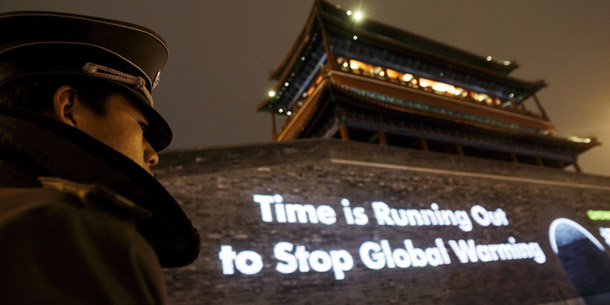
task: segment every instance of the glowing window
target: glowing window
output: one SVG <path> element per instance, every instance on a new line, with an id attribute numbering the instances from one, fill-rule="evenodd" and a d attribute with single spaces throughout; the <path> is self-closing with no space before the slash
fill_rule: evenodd
<path id="1" fill-rule="evenodd" d="M 401 73 L 400 73 L 397 71 L 390 69 L 386 69 L 386 74 L 388 78 L 393 79 L 397 79 L 401 78 Z"/>
<path id="2" fill-rule="evenodd" d="M 315 84 L 318 85 L 322 80 L 322 76 L 320 76 L 322 75 L 318 76 L 316 80 L 315 79 Z"/>
<path id="3" fill-rule="evenodd" d="M 482 102 L 489 98 L 489 96 L 485 94 L 481 93 L 473 92 L 471 90 L 470 94 L 472 99 L 476 100 L 477 101 Z"/>
<path id="4" fill-rule="evenodd" d="M 315 89 L 314 86 L 311 86 L 306 93 L 308 96 L 312 94 Z"/>
<path id="5" fill-rule="evenodd" d="M 374 68 L 373 66 L 357 60 L 350 59 L 349 62 L 350 68 L 353 70 L 360 70 L 373 74 L 374 72 Z"/>

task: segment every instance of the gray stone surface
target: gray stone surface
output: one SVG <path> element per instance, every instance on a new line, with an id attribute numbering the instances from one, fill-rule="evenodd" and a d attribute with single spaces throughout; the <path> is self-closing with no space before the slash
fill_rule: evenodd
<path id="1" fill-rule="evenodd" d="M 554 255 L 549 238 L 549 226 L 556 218 L 565 217 L 579 223 L 604 245 L 607 257 L 609 247 L 598 232 L 599 227 L 610 227 L 610 222 L 589 220 L 586 214 L 587 210 L 610 210 L 610 178 L 545 168 L 361 143 L 322 139 L 169 152 L 161 155 L 162 161 L 156 171 L 157 177 L 179 201 L 200 231 L 202 240 L 201 255 L 193 265 L 166 271 L 170 304 L 528 304 L 559 303 L 579 297 L 558 255 Z M 378 225 L 371 203 L 379 200 L 396 209 L 430 209 L 433 202 L 441 209 L 469 211 L 474 204 L 492 211 L 502 209 L 507 215 L 508 225 L 484 227 L 473 221 L 473 229 L 467 233 L 454 226 L 396 226 Z M 386 239 L 392 248 L 405 248 L 403 241 L 409 238 L 417 248 L 435 247 L 435 238 L 441 238 L 448 252 L 451 263 L 437 266 L 371 269 L 361 259 L 359 248 L 366 240 L 378 243 Z M 298 271 L 288 274 L 279 273 L 275 267 L 281 262 L 273 253 L 274 245 L 282 241 L 305 246 L 307 250 L 346 251 L 353 257 L 354 267 L 345 273 L 345 280 L 336 280 L 333 272 Z M 518 242 L 538 242 L 547 260 L 540 265 L 532 259 L 502 260 L 462 264 L 447 242 L 472 239 L 477 244 L 506 244 L 511 236 Z M 263 222 L 259 204 L 253 201 L 253 194 L 283 195 L 283 202 L 330 206 L 337 214 L 336 224 Z M 261 271 L 252 275 L 241 274 L 223 275 L 219 253 L 221 245 L 229 245 L 237 252 L 251 250 L 261 255 L 264 265 Z M 341 199 L 348 199 L 353 207 L 363 207 L 369 219 L 367 225 L 348 225 L 341 204 Z"/>

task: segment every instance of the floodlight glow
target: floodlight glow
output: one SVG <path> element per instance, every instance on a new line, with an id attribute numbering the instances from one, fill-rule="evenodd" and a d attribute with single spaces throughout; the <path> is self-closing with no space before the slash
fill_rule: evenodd
<path id="1" fill-rule="evenodd" d="M 486 60 L 489 61 L 493 60 L 492 59 L 492 56 L 487 56 Z"/>
<path id="2" fill-rule="evenodd" d="M 404 74 L 402 78 L 405 82 L 407 82 L 413 79 L 413 75 L 411 74 Z"/>
<path id="3" fill-rule="evenodd" d="M 273 90 L 271 90 L 268 92 L 268 96 L 270 97 L 274 97 L 276 94 L 277 93 Z"/>
<path id="4" fill-rule="evenodd" d="M 352 14 L 352 12 L 353 11 L 349 10 L 345 13 L 349 16 L 353 15 Z"/>
<path id="5" fill-rule="evenodd" d="M 573 142 L 580 143 L 589 143 L 591 142 L 591 138 L 582 138 L 577 136 L 571 135 L 567 137 L 569 138 L 568 139 Z"/>
<path id="6" fill-rule="evenodd" d="M 363 16 L 362 12 L 358 11 L 356 13 L 355 11 L 353 18 L 355 19 L 353 20 L 359 21 L 363 19 Z"/>

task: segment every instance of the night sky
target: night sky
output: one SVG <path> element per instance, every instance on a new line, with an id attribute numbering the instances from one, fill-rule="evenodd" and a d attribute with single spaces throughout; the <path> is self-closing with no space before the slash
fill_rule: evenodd
<path id="1" fill-rule="evenodd" d="M 148 1 L 107 0 L 103 1 L 59 0 L 0 0 L 0 12 L 19 10 L 47 10 L 89 15 L 126 21 L 152 28 L 166 39 L 170 48 L 170 58 L 162 74 L 162 79 L 154 94 L 157 109 L 173 128 L 175 140 L 169 148 L 212 147 L 240 144 L 271 142 L 270 114 L 255 112 L 256 106 L 274 86 L 268 76 L 284 59 L 299 34 L 312 7 L 313 0 L 288 0 Z M 545 80 L 549 86 L 536 94 L 555 125 L 559 136 L 575 135 L 583 137 L 593 136 L 605 144 L 582 155 L 578 163 L 586 173 L 610 175 L 610 104 L 610 0 L 567 1 L 497 0 L 452 1 L 448 0 L 343 1 L 333 0 L 346 9 L 361 9 L 366 17 L 483 56 L 491 55 L 495 59 L 516 61 L 520 67 L 511 75 L 526 80 Z M 528 100 L 529 107 L 534 109 L 534 100 Z"/>

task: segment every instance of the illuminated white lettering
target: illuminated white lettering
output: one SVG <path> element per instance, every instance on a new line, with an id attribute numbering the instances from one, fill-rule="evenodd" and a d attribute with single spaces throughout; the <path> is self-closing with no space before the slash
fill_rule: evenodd
<path id="1" fill-rule="evenodd" d="M 332 269 L 336 280 L 343 280 L 345 277 L 345 272 L 351 270 L 355 264 L 352 257 L 346 250 L 332 250 L 328 252 L 321 250 L 315 250 L 311 252 L 307 251 L 305 247 L 301 245 L 294 247 L 293 243 L 285 242 L 280 242 L 275 245 L 274 250 L 274 255 L 279 262 L 276 266 L 276 270 L 281 273 L 288 274 L 298 271 L 301 272 L 308 272 L 312 270 L 316 272 L 327 272 Z M 296 253 L 291 253 L 294 248 Z"/>
<path id="2" fill-rule="evenodd" d="M 288 252 L 291 252 L 293 248 L 292 244 L 288 242 L 280 242 L 275 245 L 274 250 L 274 257 L 281 262 L 276 265 L 276 270 L 281 273 L 285 274 L 289 274 L 294 272 L 297 270 L 298 266 L 296 258 Z"/>
<path id="3" fill-rule="evenodd" d="M 329 252 L 332 260 L 333 269 L 335 276 L 336 280 L 343 280 L 345 277 L 345 272 L 350 270 L 353 268 L 354 264 L 353 258 L 349 252 L 345 250 L 334 250 Z"/>
<path id="4" fill-rule="evenodd" d="M 260 204 L 261 213 L 261 217 L 264 222 L 272 222 L 273 220 L 270 204 L 275 202 L 275 200 L 273 196 L 265 195 L 260 195 L 256 194 L 254 195 L 253 196 L 253 201 Z"/>
<path id="5" fill-rule="evenodd" d="M 492 262 L 493 261 L 497 261 L 499 258 L 497 251 L 498 251 L 498 246 L 494 244 L 489 244 L 491 245 L 488 245 L 489 254 L 490 254 Z"/>
<path id="6" fill-rule="evenodd" d="M 407 226 L 409 223 L 406 213 L 407 212 L 403 209 L 391 209 L 390 212 L 392 220 L 395 222 L 395 225 L 400 226 Z"/>
<path id="7" fill-rule="evenodd" d="M 420 210 L 420 214 L 421 214 L 425 225 L 431 225 L 435 226 L 438 225 L 438 220 L 437 220 L 433 210 L 427 209 L 429 210 Z"/>
<path id="8" fill-rule="evenodd" d="M 427 259 L 427 263 L 431 266 L 438 266 L 443 264 L 443 260 L 440 252 L 438 248 L 432 247 L 424 249 L 424 252 Z"/>
<path id="9" fill-rule="evenodd" d="M 235 266 L 240 272 L 244 274 L 251 275 L 256 274 L 261 271 L 263 267 L 263 263 L 262 258 L 258 253 L 249 250 L 245 250 L 238 253 L 235 259 Z"/>
<path id="10" fill-rule="evenodd" d="M 385 257 L 386 262 L 386 266 L 389 268 L 395 268 L 396 266 L 393 259 L 392 254 L 392 249 L 391 249 L 388 241 L 386 240 L 381 240 L 380 243 L 382 250 L 383 253 Z"/>
<path id="11" fill-rule="evenodd" d="M 367 268 L 374 270 L 378 270 L 382 269 L 385 265 L 385 259 L 383 253 L 381 253 L 381 248 L 378 243 L 367 241 L 362 244 L 359 249 L 359 252 L 361 260 Z"/>
<path id="12" fill-rule="evenodd" d="M 414 248 L 412 241 L 409 239 L 405 239 L 404 242 L 406 249 L 410 256 L 413 268 L 414 267 L 423 267 L 427 265 L 427 261 L 426 256 L 424 250 L 423 250 L 419 248 Z"/>
<path id="13" fill-rule="evenodd" d="M 331 206 L 323 205 L 316 207 L 310 204 L 290 203 L 283 203 L 283 197 L 278 194 L 272 196 L 256 194 L 253 197 L 254 202 L 259 204 L 261 212 L 261 219 L 265 222 L 274 222 L 274 215 L 273 211 L 275 211 L 275 221 L 279 223 L 310 223 L 315 224 L 320 223 L 330 225 L 336 223 L 336 212 Z"/>
<path id="14" fill-rule="evenodd" d="M 444 264 L 450 264 L 451 262 L 450 257 L 442 239 L 440 238 L 436 238 L 435 241 L 435 243 L 441 254 L 442 258 Z"/>
<path id="15" fill-rule="evenodd" d="M 232 247 L 228 245 L 222 245 L 219 254 L 219 258 L 221 261 L 223 274 L 229 275 L 234 274 L 234 260 L 236 256 L 236 252 L 232 250 Z"/>
<path id="16" fill-rule="evenodd" d="M 344 198 L 344 199 L 341 200 L 341 203 L 343 207 L 344 216 L 347 224 L 350 225 L 356 224 L 355 223 L 355 219 L 353 215 L 352 211 L 350 207 L 350 203 L 349 200 Z"/>
<path id="17" fill-rule="evenodd" d="M 302 272 L 309 272 L 310 270 L 308 261 L 309 257 L 309 253 L 304 246 L 300 245 L 302 246 L 297 246 L 296 249 L 295 255 L 298 261 L 299 267 L 299 271 Z"/>
<path id="18" fill-rule="evenodd" d="M 297 223 L 295 222 L 304 223 L 318 223 L 318 218 L 316 212 L 315 206 L 308 204 L 304 205 L 298 204 L 286 204 L 285 207 L 286 211 L 287 219 L 289 223 Z"/>
<path id="19" fill-rule="evenodd" d="M 494 211 L 488 211 L 483 207 L 479 205 L 474 205 L 471 209 L 470 213 L 472 218 L 480 225 L 485 227 L 491 224 L 495 226 L 507 226 L 509 223 L 506 214 L 503 210 L 499 208 Z"/>
<path id="20" fill-rule="evenodd" d="M 402 268 L 406 268 L 410 267 L 411 263 L 411 260 L 409 254 L 406 250 L 401 248 L 398 248 L 393 251 L 392 256 L 393 259 L 397 267 Z"/>
<path id="21" fill-rule="evenodd" d="M 360 226 L 368 224 L 369 219 L 364 208 L 362 207 L 356 207 L 353 209 L 353 213 L 355 218 L 355 224 Z"/>
<path id="22" fill-rule="evenodd" d="M 390 209 L 388 205 L 386 203 L 378 201 L 376 201 L 371 203 L 371 205 L 373 209 L 374 215 L 377 220 L 378 225 L 387 225 L 391 226 L 395 225 L 394 221 L 391 219 L 390 214 Z"/>
<path id="23" fill-rule="evenodd" d="M 437 203 L 431 203 L 430 209 L 400 209 L 392 208 L 386 203 L 380 201 L 376 201 L 371 203 L 372 208 L 378 225 L 393 226 L 435 226 L 439 225 L 446 226 L 458 226 L 462 231 L 467 232 L 471 231 L 473 227 L 467 212 L 462 210 L 441 210 Z"/>
<path id="24" fill-rule="evenodd" d="M 487 210 L 481 206 L 479 205 L 474 205 L 471 209 L 470 213 L 473 220 L 483 227 L 488 226 L 491 222 L 491 221 L 488 216 Z"/>
<path id="25" fill-rule="evenodd" d="M 468 232 L 472 231 L 473 227 L 472 222 L 469 217 L 467 212 L 462 210 L 455 210 L 454 214 L 458 223 L 458 227 L 464 232 Z"/>
<path id="26" fill-rule="evenodd" d="M 368 217 L 363 207 L 359 207 L 351 208 L 349 200 L 344 198 L 340 201 L 343 207 L 344 216 L 347 224 L 350 225 L 364 225 L 368 224 Z"/>
<path id="27" fill-rule="evenodd" d="M 531 255 L 535 262 L 539 264 L 542 264 L 546 262 L 546 256 L 539 244 L 536 242 L 530 242 L 528 244 Z"/>
<path id="28" fill-rule="evenodd" d="M 279 223 L 284 223 L 288 222 L 286 215 L 285 205 L 282 203 L 276 203 L 275 205 L 275 209 L 277 221 Z"/>
<path id="29" fill-rule="evenodd" d="M 263 266 L 262 257 L 257 253 L 253 251 L 248 250 L 242 251 L 238 253 L 231 248 L 233 247 L 226 245 L 222 245 L 219 254 L 219 258 L 221 261 L 223 274 L 229 275 L 234 274 L 234 267 L 243 274 L 251 275 L 256 274 L 262 270 Z"/>
<path id="30" fill-rule="evenodd" d="M 436 247 L 431 247 L 424 249 L 414 247 L 412 242 L 409 238 L 403 241 L 405 248 L 398 248 L 392 249 L 388 240 L 382 240 L 378 243 L 369 241 L 365 242 L 360 246 L 359 252 L 362 261 L 367 268 L 375 270 L 379 270 L 385 267 L 390 268 L 424 267 L 428 265 L 433 266 L 437 266 L 451 263 L 448 253 L 443 243 L 442 239 L 438 238 L 435 241 Z"/>
<path id="31" fill-rule="evenodd" d="M 461 239 L 457 242 L 453 240 L 449 240 L 448 243 L 453 251 L 456 255 L 461 263 L 476 262 L 478 261 L 474 240 L 471 239 L 467 242 Z"/>
<path id="32" fill-rule="evenodd" d="M 310 256 L 309 263 L 312 269 L 317 272 L 325 272 L 329 271 L 332 267 L 332 262 L 330 256 L 327 252 L 320 250 L 316 250 L 312 252 L 311 252 Z"/>
<path id="33" fill-rule="evenodd" d="M 476 248 L 477 255 L 480 261 L 483 262 L 487 262 L 492 261 L 492 257 L 490 253 L 487 245 L 477 245 Z"/>
<path id="34" fill-rule="evenodd" d="M 439 225 L 445 225 L 445 223 L 443 219 L 439 210 L 438 210 L 439 208 L 437 203 L 431 203 L 431 210 L 433 211 L 434 215 L 437 220 Z"/>
<path id="35" fill-rule="evenodd" d="M 335 210 L 331 207 L 327 205 L 319 205 L 316 211 L 318 218 L 320 222 L 327 225 L 331 225 L 335 223 L 336 221 L 336 215 Z"/>
<path id="36" fill-rule="evenodd" d="M 508 237 L 508 243 L 502 244 L 498 244 L 476 245 L 474 240 L 470 239 L 466 241 L 462 240 L 455 241 L 450 239 L 448 242 L 455 255 L 457 256 L 461 263 L 489 262 L 501 260 L 532 259 L 538 264 L 542 264 L 546 262 L 546 256 L 537 242 L 521 243 L 517 243 L 514 237 Z"/>

